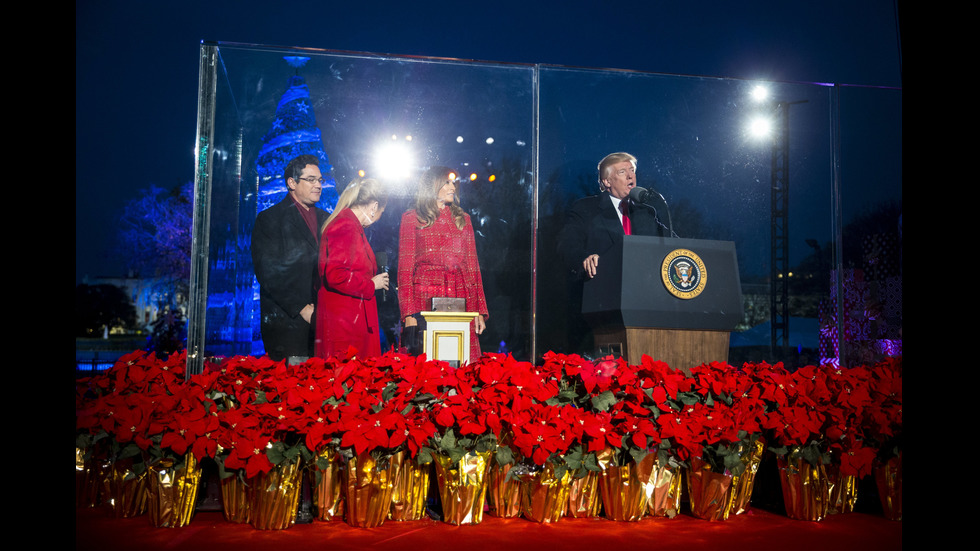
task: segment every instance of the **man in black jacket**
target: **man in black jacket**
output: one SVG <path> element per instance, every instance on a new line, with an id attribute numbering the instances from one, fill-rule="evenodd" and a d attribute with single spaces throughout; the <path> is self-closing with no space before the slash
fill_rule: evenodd
<path id="1" fill-rule="evenodd" d="M 283 173 L 289 192 L 282 201 L 258 214 L 255 221 L 251 244 L 254 269 L 260 286 L 261 330 L 266 352 L 273 360 L 289 359 L 289 363 L 301 362 L 313 355 L 313 322 L 315 318 L 317 257 L 319 250 L 320 229 L 329 214 L 314 206 L 320 199 L 323 181 L 317 157 L 313 155 L 301 155 L 290 161 Z"/>
<path id="2" fill-rule="evenodd" d="M 607 155 L 598 165 L 598 175 L 601 192 L 597 195 L 580 199 L 573 204 L 567 215 L 565 224 L 559 236 L 559 252 L 566 267 L 574 279 L 592 278 L 596 274 L 601 256 L 613 246 L 615 236 L 632 235 L 662 236 L 663 232 L 654 209 L 633 204 L 628 198 L 630 192 L 636 185 L 636 158 L 629 153 L 620 152 Z"/>

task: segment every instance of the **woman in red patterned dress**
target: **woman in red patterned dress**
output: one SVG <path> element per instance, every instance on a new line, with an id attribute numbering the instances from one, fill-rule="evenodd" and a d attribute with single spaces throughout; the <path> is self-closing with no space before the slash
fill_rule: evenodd
<path id="1" fill-rule="evenodd" d="M 407 211 L 402 218 L 400 230 L 398 269 L 398 291 L 400 311 L 406 327 L 416 326 L 420 320 L 417 316 L 421 311 L 430 310 L 432 297 L 447 297 L 466 298 L 466 310 L 479 313 L 471 325 L 469 362 L 476 360 L 481 353 L 478 337 L 484 330 L 488 313 L 476 251 L 473 227 L 469 216 L 460 208 L 456 192 L 457 181 L 454 173 L 446 167 L 433 167 L 423 174 L 420 182 L 415 209 Z"/>
<path id="2" fill-rule="evenodd" d="M 381 355 L 377 305 L 375 291 L 389 288 L 389 277 L 387 273 L 378 274 L 375 256 L 363 229 L 378 220 L 385 210 L 386 196 L 378 181 L 370 179 L 359 179 L 351 182 L 341 195 L 334 211 L 323 226 L 319 262 L 321 286 L 318 293 L 315 351 L 317 357 L 344 356 L 350 346 L 354 346 L 361 358 Z"/>

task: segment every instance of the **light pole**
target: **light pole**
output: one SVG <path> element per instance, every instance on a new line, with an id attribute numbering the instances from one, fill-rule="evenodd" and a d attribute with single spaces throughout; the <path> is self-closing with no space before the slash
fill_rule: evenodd
<path id="1" fill-rule="evenodd" d="M 768 100 L 768 90 L 758 85 L 752 92 L 753 98 L 759 103 L 769 107 L 768 125 L 758 117 L 753 124 L 753 132 L 757 134 L 766 131 L 772 136 L 771 149 L 771 227 L 770 298 L 771 354 L 775 355 L 776 350 L 780 351 L 779 358 L 786 358 L 789 341 L 789 279 L 790 275 L 789 254 L 789 186 L 790 182 L 789 161 L 789 106 L 807 102 L 808 100 L 788 102 L 784 101 L 774 102 Z"/>

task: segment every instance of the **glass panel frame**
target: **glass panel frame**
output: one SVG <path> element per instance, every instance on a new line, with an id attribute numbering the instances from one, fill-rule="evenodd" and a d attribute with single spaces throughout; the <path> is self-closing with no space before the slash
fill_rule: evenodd
<path id="1" fill-rule="evenodd" d="M 375 150 L 384 142 L 414 149 L 413 178 L 425 166 L 441 163 L 476 176 L 461 192 L 463 206 L 473 217 L 490 315 L 483 350 L 511 352 L 519 359 L 539 360 L 546 351 L 587 352 L 588 328 L 575 327 L 574 294 L 555 246 L 568 206 L 578 198 L 599 192 L 596 164 L 607 153 L 624 150 L 638 156 L 638 184 L 661 192 L 670 208 L 673 231 L 682 236 L 735 241 L 745 304 L 743 322 L 733 335 L 730 361 L 784 361 L 791 367 L 817 362 L 846 363 L 877 356 L 867 350 L 901 347 L 901 90 L 795 83 L 768 83 L 774 98 L 759 106 L 748 98 L 755 81 L 543 65 L 508 64 L 206 42 L 201 46 L 196 177 L 188 340 L 188 372 L 199 371 L 208 355 L 261 354 L 256 285 L 250 258 L 250 228 L 277 176 L 259 169 L 259 160 L 271 145 L 285 94 L 305 84 L 316 123 L 315 137 L 321 140 L 335 188 L 323 194 L 333 198 L 360 169 L 376 175 Z M 866 237 L 847 225 L 875 209 L 898 215 L 898 280 L 870 291 L 894 298 L 881 318 L 886 326 L 877 340 L 837 345 L 836 336 L 847 332 L 846 270 L 854 268 L 854 246 Z M 401 212 L 412 206 L 412 179 L 387 178 L 395 190 L 385 217 L 371 231 L 372 245 L 397 259 L 397 227 Z M 774 308 L 770 298 L 781 274 L 788 278 L 788 334 L 778 343 L 768 324 Z M 757 114 L 784 116 L 787 140 L 752 141 L 745 128 Z M 379 307 L 388 342 L 392 341 L 399 316 L 396 302 Z M 779 270 L 773 255 L 773 227 L 784 233 L 789 253 Z M 773 189 L 786 186 L 789 209 L 785 218 L 773 217 Z M 285 56 L 312 58 L 297 68 L 287 64 Z"/>

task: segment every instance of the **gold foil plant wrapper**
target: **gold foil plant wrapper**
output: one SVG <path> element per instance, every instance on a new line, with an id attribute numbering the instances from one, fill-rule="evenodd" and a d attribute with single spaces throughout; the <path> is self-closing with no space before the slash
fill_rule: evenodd
<path id="1" fill-rule="evenodd" d="M 600 478 L 600 484 L 604 514 L 609 520 L 626 521 L 638 521 L 645 515 L 649 497 L 653 492 L 653 485 L 651 479 L 653 465 L 656 458 L 655 454 L 647 454 L 640 462 L 619 466 L 613 465 L 611 461 L 599 461 L 603 469 Z"/>
<path id="2" fill-rule="evenodd" d="M 345 479 L 346 519 L 350 526 L 369 528 L 381 526 L 387 518 L 391 505 L 395 482 L 399 474 L 398 468 L 402 460 L 393 457 L 384 458 L 379 462 L 368 452 L 362 452 L 348 460 Z M 403 451 L 395 455 L 404 455 Z"/>
<path id="3" fill-rule="evenodd" d="M 799 455 L 791 452 L 784 457 L 778 457 L 777 461 L 787 517 L 799 520 L 820 521 L 827 515 L 830 506 L 832 486 L 822 464 L 814 466 L 809 463 Z"/>
<path id="4" fill-rule="evenodd" d="M 426 502 L 428 494 L 431 464 L 418 465 L 415 460 L 403 453 L 391 459 L 398 462 L 398 474 L 395 479 L 388 519 L 396 521 L 404 521 L 419 520 L 425 517 Z"/>
<path id="5" fill-rule="evenodd" d="M 727 520 L 732 508 L 731 486 L 733 478 L 731 475 L 713 472 L 709 464 L 698 458 L 692 458 L 691 467 L 688 473 L 688 486 L 691 509 L 694 516 L 708 520 Z"/>
<path id="6" fill-rule="evenodd" d="M 593 471 L 586 471 L 586 475 L 579 478 L 573 478 L 569 485 L 568 504 L 566 515 L 573 518 L 594 518 L 599 516 L 601 509 L 599 482 L 600 473 Z"/>
<path id="7" fill-rule="evenodd" d="M 147 495 L 149 519 L 154 527 L 180 527 L 189 524 L 195 511 L 201 475 L 201 469 L 192 453 L 187 453 L 182 465 L 175 466 L 173 459 L 165 458 L 149 468 Z"/>
<path id="8" fill-rule="evenodd" d="M 750 443 L 747 452 L 741 455 L 741 461 L 746 466 L 742 474 L 733 477 L 732 486 L 732 508 L 731 513 L 738 515 L 748 510 L 754 486 L 755 477 L 765 449 L 764 441 L 760 438 Z"/>
<path id="9" fill-rule="evenodd" d="M 543 468 L 537 473 L 525 476 L 522 488 L 522 512 L 525 517 L 536 522 L 545 523 L 553 523 L 559 521 L 567 508 L 569 487 L 572 473 L 566 469 L 561 477 L 556 476 L 554 465 L 547 461 Z"/>
<path id="10" fill-rule="evenodd" d="M 853 475 L 841 475 L 839 466 L 835 465 L 826 465 L 825 469 L 831 482 L 831 489 L 829 513 L 834 514 L 841 514 L 853 512 L 858 498 L 858 484 L 857 477 Z"/>
<path id="11" fill-rule="evenodd" d="M 315 519 L 324 521 L 343 520 L 344 514 L 344 495 L 343 474 L 344 466 L 338 453 L 333 448 L 321 452 L 317 457 L 315 467 L 311 474 L 312 499 Z"/>
<path id="12" fill-rule="evenodd" d="M 146 510 L 146 472 L 136 473 L 133 468 L 133 459 L 124 459 L 115 462 L 110 466 L 105 481 L 105 502 L 111 509 L 116 518 L 128 518 L 142 515 Z"/>
<path id="13" fill-rule="evenodd" d="M 683 478 L 681 469 L 668 466 L 659 466 L 655 464 L 651 476 L 652 491 L 648 503 L 648 512 L 651 516 L 666 517 L 672 518 L 679 513 L 681 497 L 682 482 Z"/>
<path id="14" fill-rule="evenodd" d="M 521 512 L 521 482 L 517 476 L 508 476 L 515 468 L 515 464 L 512 463 L 502 466 L 494 461 L 491 466 L 488 476 L 487 497 L 489 514 L 502 518 L 513 518 L 519 516 Z"/>
<path id="15" fill-rule="evenodd" d="M 261 474 L 249 479 L 250 511 L 250 522 L 255 529 L 262 529 L 279 530 L 289 528 L 295 521 L 302 480 L 300 463 L 283 463 L 275 467 L 267 473 Z"/>
<path id="16" fill-rule="evenodd" d="M 444 522 L 455 525 L 468 524 L 478 524 L 482 521 L 483 509 L 486 491 L 487 474 L 489 470 L 489 460 L 492 452 L 470 452 L 454 465 L 450 457 L 440 454 L 433 454 L 437 479 L 442 505 Z"/>
<path id="17" fill-rule="evenodd" d="M 875 467 L 874 474 L 885 517 L 891 520 L 902 521 L 902 455 L 900 451 L 897 456 L 893 457 L 883 464 Z"/>
<path id="18" fill-rule="evenodd" d="M 248 493 L 248 487 L 245 481 L 241 477 L 240 473 L 236 472 L 235 474 L 222 479 L 220 483 L 223 514 L 225 519 L 229 522 L 236 523 L 248 523 L 250 518 L 250 501 Z"/>
<path id="19" fill-rule="evenodd" d="M 87 457 L 84 449 L 76 446 L 76 507 L 95 507 L 98 503 L 100 490 L 104 483 L 105 477 L 110 464 L 104 460 L 99 460 L 91 455 Z"/>

